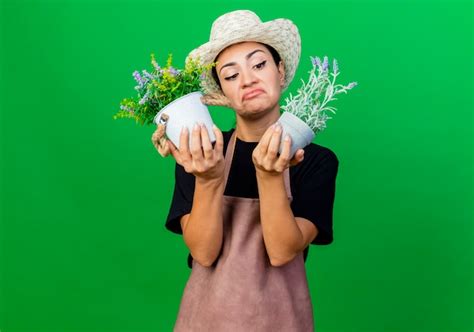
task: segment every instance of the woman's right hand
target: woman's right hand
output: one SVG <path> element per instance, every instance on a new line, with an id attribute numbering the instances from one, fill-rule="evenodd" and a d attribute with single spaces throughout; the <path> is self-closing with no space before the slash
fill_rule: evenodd
<path id="1" fill-rule="evenodd" d="M 214 124 L 213 129 L 216 139 L 214 149 L 210 140 L 208 132 L 204 124 L 200 125 L 196 124 L 193 129 L 191 134 L 191 138 L 189 141 L 189 132 L 187 127 L 183 127 L 180 136 L 180 147 L 179 151 L 171 141 L 167 142 L 171 152 L 177 163 L 184 168 L 186 172 L 194 174 L 198 178 L 204 180 L 216 180 L 223 179 L 224 174 L 223 139 L 222 133 Z"/>

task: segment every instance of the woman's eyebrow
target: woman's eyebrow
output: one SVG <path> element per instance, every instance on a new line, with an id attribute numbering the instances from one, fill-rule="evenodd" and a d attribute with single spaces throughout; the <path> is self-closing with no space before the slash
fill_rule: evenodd
<path id="1" fill-rule="evenodd" d="M 253 55 L 258 52 L 263 52 L 264 54 L 264 51 L 260 49 L 257 49 L 247 54 L 246 57 L 247 60 Z M 224 67 L 236 65 L 236 62 L 232 62 L 228 63 L 222 66 L 220 70 L 219 69 L 219 73 L 221 72 Z"/>

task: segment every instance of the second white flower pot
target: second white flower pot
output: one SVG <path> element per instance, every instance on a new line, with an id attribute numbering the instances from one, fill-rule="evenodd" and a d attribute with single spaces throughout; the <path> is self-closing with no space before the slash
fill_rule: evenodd
<path id="1" fill-rule="evenodd" d="M 154 118 L 154 123 L 159 124 L 162 115 L 165 114 L 169 117 L 166 124 L 166 135 L 171 142 L 179 149 L 181 131 L 183 127 L 187 127 L 189 131 L 189 139 L 190 141 L 193 128 L 196 123 L 204 123 L 207 129 L 211 142 L 215 142 L 216 138 L 212 129 L 213 123 L 207 106 L 201 102 L 202 93 L 198 91 L 197 92 L 193 92 L 178 98 L 159 111 Z"/>
<path id="2" fill-rule="evenodd" d="M 285 135 L 289 134 L 291 138 L 291 145 L 290 158 L 292 158 L 297 150 L 306 146 L 311 143 L 315 136 L 315 134 L 311 128 L 302 120 L 296 116 L 288 112 L 283 112 L 278 121 L 281 124 L 282 128 L 281 142 L 279 150 L 280 154 L 282 151 Z"/>

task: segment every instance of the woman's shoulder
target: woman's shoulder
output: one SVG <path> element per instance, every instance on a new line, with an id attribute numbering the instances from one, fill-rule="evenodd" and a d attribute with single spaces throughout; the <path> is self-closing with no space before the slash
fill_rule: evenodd
<path id="1" fill-rule="evenodd" d="M 303 148 L 305 152 L 303 161 L 296 165 L 290 168 L 290 173 L 292 177 L 300 179 L 301 181 L 305 181 L 319 174 L 332 174 L 337 172 L 339 164 L 339 160 L 335 152 L 331 148 L 315 143 L 311 143 Z"/>
<path id="2" fill-rule="evenodd" d="M 338 163 L 338 158 L 336 154 L 331 148 L 318 144 L 312 142 L 304 148 L 305 154 L 305 159 L 308 158 L 317 159 L 323 161 L 328 161 L 336 163 Z"/>

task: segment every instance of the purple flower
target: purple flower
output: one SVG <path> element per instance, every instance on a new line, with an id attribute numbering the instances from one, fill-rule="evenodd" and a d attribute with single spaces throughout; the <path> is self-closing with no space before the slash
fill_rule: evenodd
<path id="1" fill-rule="evenodd" d="M 326 56 L 324 56 L 322 67 L 322 70 L 325 71 L 328 69 L 328 57 Z"/>
<path id="2" fill-rule="evenodd" d="M 356 86 L 357 86 L 357 82 L 351 82 L 347 87 L 347 89 L 351 89 Z"/>
<path id="3" fill-rule="evenodd" d="M 200 80 L 204 80 L 206 78 L 206 74 L 205 73 L 201 73 L 200 78 Z"/>
<path id="4" fill-rule="evenodd" d="M 319 67 L 321 66 L 321 62 L 319 57 L 314 57 L 310 56 L 313 66 L 317 65 Z"/>
<path id="5" fill-rule="evenodd" d="M 142 71 L 144 78 L 145 76 L 148 80 L 152 80 L 153 78 L 153 77 L 150 73 L 145 70 Z"/>
<path id="6" fill-rule="evenodd" d="M 135 79 L 141 88 L 143 86 L 143 82 L 142 77 L 141 77 L 139 72 L 135 70 L 133 73 L 133 75 Z"/>
<path id="7" fill-rule="evenodd" d="M 338 72 L 338 67 L 337 60 L 335 59 L 333 59 L 333 70 L 334 74 L 337 74 Z"/>
<path id="8" fill-rule="evenodd" d="M 172 67 L 169 67 L 169 72 L 172 76 L 176 76 L 179 72 L 179 71 Z"/>
<path id="9" fill-rule="evenodd" d="M 148 99 L 148 98 L 150 91 L 147 91 L 145 95 L 143 96 L 139 102 L 140 105 L 143 105 Z"/>

